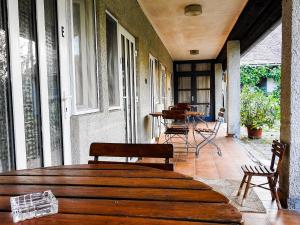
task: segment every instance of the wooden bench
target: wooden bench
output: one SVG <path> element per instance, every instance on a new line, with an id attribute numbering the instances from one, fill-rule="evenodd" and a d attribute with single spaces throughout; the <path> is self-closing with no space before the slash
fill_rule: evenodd
<path id="1" fill-rule="evenodd" d="M 94 160 L 89 160 L 89 164 L 115 163 L 122 164 L 126 163 L 127 164 L 132 164 L 146 166 L 154 168 L 173 171 L 173 164 L 169 162 L 172 157 L 173 159 L 173 146 L 170 144 L 140 144 L 106 143 L 92 143 L 90 146 L 90 156 L 94 156 Z M 114 157 L 127 157 L 150 158 L 164 158 L 166 163 L 145 163 L 139 162 L 135 163 L 129 162 L 121 162 L 103 161 L 99 161 L 99 156 Z"/>

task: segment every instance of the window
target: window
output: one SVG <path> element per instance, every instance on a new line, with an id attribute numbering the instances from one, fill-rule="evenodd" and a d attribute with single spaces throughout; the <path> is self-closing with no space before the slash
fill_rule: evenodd
<path id="1" fill-rule="evenodd" d="M 112 17 L 107 14 L 106 17 L 106 30 L 107 52 L 107 71 L 108 79 L 109 101 L 109 105 L 111 109 L 118 108 L 120 108 L 120 82 L 119 78 L 118 59 L 118 31 L 117 27 L 118 27 L 117 21 L 115 21 Z"/>
<path id="2" fill-rule="evenodd" d="M 10 78 L 9 70 L 8 63 L 9 65 L 8 56 L 7 30 L 6 9 L 6 3 L 4 0 L 0 0 L 0 172 L 10 170 L 14 168 L 14 159 L 12 137 L 12 118 L 11 101 Z"/>
<path id="3" fill-rule="evenodd" d="M 74 92 L 73 94 L 74 102 L 73 106 L 75 113 L 82 113 L 94 111 L 98 111 L 98 88 L 97 81 L 96 58 L 95 26 L 95 21 L 94 0 L 73 0 L 72 5 L 73 34 L 72 38 L 73 50 L 73 75 L 74 73 L 73 88 Z"/>
<path id="4" fill-rule="evenodd" d="M 42 121 L 40 105 L 41 106 L 39 79 L 38 60 L 37 48 L 36 11 L 35 0 L 18 0 L 19 20 L 19 25 L 20 29 L 19 38 L 19 51 L 21 60 L 22 82 L 24 117 L 25 134 L 26 146 L 27 168 L 34 168 L 43 166 L 42 136 Z"/>

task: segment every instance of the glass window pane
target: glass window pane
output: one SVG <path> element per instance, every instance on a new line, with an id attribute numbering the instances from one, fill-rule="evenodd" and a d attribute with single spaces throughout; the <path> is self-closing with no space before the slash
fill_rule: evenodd
<path id="1" fill-rule="evenodd" d="M 177 64 L 176 66 L 177 72 L 188 72 L 192 71 L 192 64 Z"/>
<path id="2" fill-rule="evenodd" d="M 178 91 L 178 102 L 181 103 L 190 103 L 191 101 L 191 91 Z"/>
<path id="3" fill-rule="evenodd" d="M 5 0 L 0 0 L 0 172 L 1 172 L 13 169 L 12 160 L 12 148 L 10 136 L 12 129 L 12 115 L 9 106 L 11 106 L 10 95 L 10 83 L 8 71 L 7 36 L 7 22 L 5 18 L 6 10 Z"/>
<path id="4" fill-rule="evenodd" d="M 200 104 L 202 105 L 197 105 L 197 111 L 199 112 L 203 112 L 206 117 L 210 116 L 210 104 Z"/>
<path id="5" fill-rule="evenodd" d="M 191 89 L 191 77 L 179 77 L 178 80 L 178 89 Z"/>
<path id="6" fill-rule="evenodd" d="M 118 58 L 118 45 L 117 26 L 117 22 L 114 20 L 108 15 L 106 15 L 106 29 L 107 51 L 107 70 L 108 80 L 109 102 L 109 106 L 120 106 L 120 98 L 119 79 Z"/>
<path id="7" fill-rule="evenodd" d="M 45 23 L 46 35 L 46 42 L 47 64 L 48 90 L 49 104 L 50 129 L 52 165 L 62 165 L 63 161 L 62 157 L 63 153 L 62 132 L 61 113 L 60 96 L 60 76 L 59 72 L 58 51 L 58 37 L 56 0 L 44 0 Z"/>
<path id="8" fill-rule="evenodd" d="M 197 103 L 210 103 L 210 90 L 197 90 Z"/>
<path id="9" fill-rule="evenodd" d="M 31 0 L 19 0 L 18 4 L 19 10 L 19 24 L 20 30 L 19 43 L 20 47 L 21 69 L 22 77 L 23 97 L 24 111 L 25 133 L 26 144 L 27 162 L 27 168 L 41 167 L 42 163 L 42 152 L 41 121 L 40 104 L 39 81 L 37 54 L 37 45 L 35 13 L 35 1 Z"/>
<path id="10" fill-rule="evenodd" d="M 93 0 L 73 0 L 72 8 L 73 28 L 73 55 L 75 88 L 76 104 L 76 110 L 80 111 L 81 110 L 94 109 L 98 108 L 97 74 L 96 73 L 96 54 L 95 31 L 95 22 L 94 5 Z"/>
<path id="11" fill-rule="evenodd" d="M 197 89 L 198 89 L 210 88 L 210 76 L 198 76 L 196 80 L 197 84 Z"/>
<path id="12" fill-rule="evenodd" d="M 196 67 L 196 71 L 210 71 L 211 69 L 211 64 L 209 63 L 197 63 L 195 67 Z"/>

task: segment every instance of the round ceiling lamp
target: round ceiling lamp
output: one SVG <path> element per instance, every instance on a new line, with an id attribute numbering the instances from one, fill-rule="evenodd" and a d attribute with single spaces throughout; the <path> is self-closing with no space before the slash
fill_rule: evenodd
<path id="1" fill-rule="evenodd" d="M 194 50 L 190 50 L 190 54 L 193 55 L 198 55 L 199 54 L 199 50 L 193 49 Z"/>
<path id="2" fill-rule="evenodd" d="M 184 14 L 187 16 L 197 16 L 201 14 L 202 14 L 202 6 L 199 4 L 189 4 L 191 5 L 187 5 L 185 8 Z"/>

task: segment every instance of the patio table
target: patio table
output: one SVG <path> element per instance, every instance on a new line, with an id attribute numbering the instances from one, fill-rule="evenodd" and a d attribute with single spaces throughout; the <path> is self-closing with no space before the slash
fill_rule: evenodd
<path id="1" fill-rule="evenodd" d="M 199 117 L 203 117 L 204 115 L 204 113 L 202 112 L 190 111 L 186 111 L 185 113 L 187 117 L 192 118 L 193 128 L 196 126 L 196 118 Z M 150 117 L 151 115 L 152 117 L 157 119 L 157 126 L 159 131 L 159 135 L 160 135 L 162 122 L 162 117 L 163 113 L 161 112 L 152 112 L 154 113 L 149 113 Z"/>
<path id="2" fill-rule="evenodd" d="M 208 185 L 183 175 L 170 171 L 165 171 L 143 166 L 120 164 L 106 164 L 92 165 L 77 165 L 50 167 L 45 168 L 14 171 L 0 174 L 0 225 L 13 225 L 9 199 L 12 196 L 20 195 L 47 190 L 51 190 L 58 200 L 60 213 L 52 215 L 33 219 L 17 223 L 24 225 L 39 224 L 67 225 L 71 224 L 90 225 L 100 224 L 121 225 L 136 225 L 140 224 L 151 225 L 187 225 L 242 224 L 242 217 L 238 210 L 229 203 L 227 198 L 211 189 Z"/>

